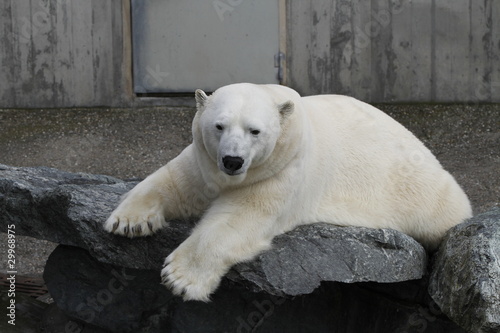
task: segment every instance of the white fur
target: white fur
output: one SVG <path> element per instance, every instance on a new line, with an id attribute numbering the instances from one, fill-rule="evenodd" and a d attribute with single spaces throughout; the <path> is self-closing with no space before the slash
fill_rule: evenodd
<path id="1" fill-rule="evenodd" d="M 338 225 L 396 229 L 414 237 L 429 249 L 434 249 L 448 229 L 471 216 L 471 208 L 467 197 L 451 175 L 443 169 L 431 152 L 405 128 L 378 109 L 349 97 L 334 95 L 301 97 L 292 89 L 274 85 L 235 84 L 221 88 L 208 98 L 201 90 L 196 92 L 198 111 L 193 121 L 193 142 L 179 156 L 151 175 L 129 192 L 104 225 L 106 230 L 130 237 L 148 235 L 162 227 L 168 219 L 191 216 L 203 216 L 190 237 L 167 257 L 162 274 L 164 283 L 187 300 L 208 300 L 223 276 L 233 264 L 250 259 L 271 246 L 272 238 L 301 224 L 328 222 Z M 227 155 L 240 157 L 245 161 L 240 169 L 229 175 L 221 159 Z"/>

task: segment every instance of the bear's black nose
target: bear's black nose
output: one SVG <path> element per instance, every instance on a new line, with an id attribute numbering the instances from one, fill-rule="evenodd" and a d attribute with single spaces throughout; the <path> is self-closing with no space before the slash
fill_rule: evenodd
<path id="1" fill-rule="evenodd" d="M 244 160 L 242 158 L 238 157 L 229 156 L 225 156 L 224 158 L 223 156 L 223 164 L 226 169 L 234 172 L 235 171 L 239 170 L 243 165 L 244 164 Z"/>

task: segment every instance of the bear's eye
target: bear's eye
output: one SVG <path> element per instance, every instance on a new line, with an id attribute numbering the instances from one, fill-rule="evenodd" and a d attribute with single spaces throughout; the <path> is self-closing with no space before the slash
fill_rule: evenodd
<path id="1" fill-rule="evenodd" d="M 215 125 L 217 126 L 215 126 L 217 130 L 222 131 L 224 128 L 222 125 L 218 124 Z"/>
<path id="2" fill-rule="evenodd" d="M 260 130 L 250 130 L 250 133 L 255 136 L 259 135 L 260 134 Z"/>

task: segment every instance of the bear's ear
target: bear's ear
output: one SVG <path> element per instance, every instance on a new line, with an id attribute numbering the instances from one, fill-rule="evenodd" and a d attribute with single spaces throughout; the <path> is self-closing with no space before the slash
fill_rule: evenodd
<path id="1" fill-rule="evenodd" d="M 293 113 L 294 109 L 294 103 L 290 100 L 288 101 L 278 105 L 278 109 L 280 114 L 281 122 L 283 122 L 287 117 Z"/>
<path id="2" fill-rule="evenodd" d="M 195 92 L 195 97 L 198 110 L 204 108 L 208 99 L 208 97 L 204 91 L 200 89 L 197 89 Z"/>

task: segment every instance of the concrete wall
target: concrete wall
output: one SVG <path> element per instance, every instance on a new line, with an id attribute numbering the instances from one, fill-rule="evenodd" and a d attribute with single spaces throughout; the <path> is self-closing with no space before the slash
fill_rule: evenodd
<path id="1" fill-rule="evenodd" d="M 289 84 L 303 94 L 330 93 L 348 94 L 369 102 L 500 102 L 500 1 L 493 0 L 313 0 L 309 1 L 288 1 L 288 48 Z"/>
<path id="2" fill-rule="evenodd" d="M 287 39 L 288 85 L 298 90 L 301 94 L 334 93 L 348 94 L 369 102 L 500 102 L 500 0 L 313 0 L 309 1 L 287 0 Z M 19 107 L 126 106 L 139 102 L 132 96 L 130 37 L 130 0 L 0 0 L 0 108 Z"/>
<path id="3" fill-rule="evenodd" d="M 125 104 L 130 97 L 127 81 L 130 77 L 129 54 L 126 50 L 127 45 L 123 39 L 123 12 L 129 2 L 120 0 L 1 0 L 0 5 L 0 107 L 34 107 L 109 106 Z"/>

